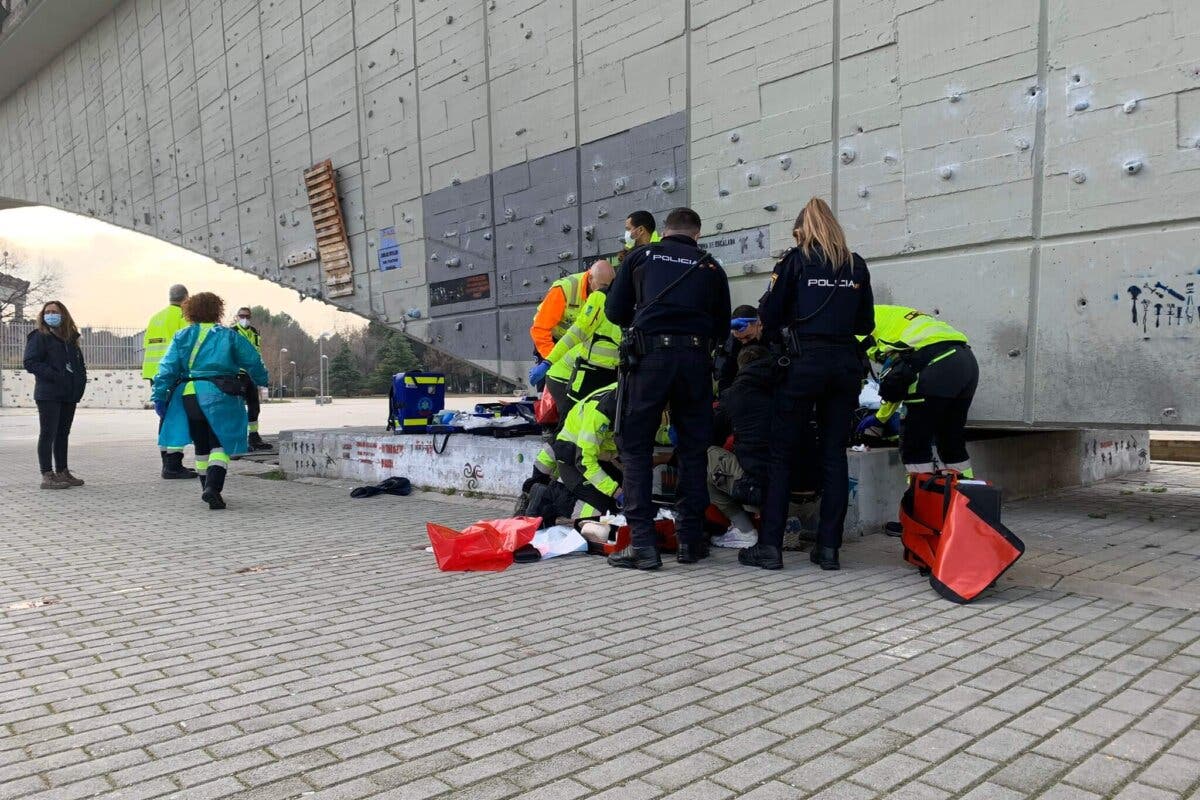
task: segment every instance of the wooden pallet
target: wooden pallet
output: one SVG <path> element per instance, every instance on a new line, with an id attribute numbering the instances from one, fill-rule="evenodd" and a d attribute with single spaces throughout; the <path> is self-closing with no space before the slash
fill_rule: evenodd
<path id="1" fill-rule="evenodd" d="M 331 161 L 327 159 L 305 171 L 304 176 L 317 243 L 318 256 L 325 278 L 325 297 L 342 297 L 354 294 L 353 271 L 345 223 L 337 194 L 336 177 Z"/>

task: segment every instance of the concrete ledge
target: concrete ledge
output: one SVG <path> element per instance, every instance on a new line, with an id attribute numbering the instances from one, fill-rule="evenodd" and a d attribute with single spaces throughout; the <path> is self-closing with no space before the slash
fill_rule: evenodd
<path id="1" fill-rule="evenodd" d="M 279 440 L 280 467 L 289 478 L 308 477 L 348 479 L 372 484 L 394 475 L 407 476 L 414 485 L 436 491 L 513 498 L 529 474 L 542 441 L 536 437 L 501 439 L 456 433 L 443 442 L 444 436 L 420 435 L 393 435 L 374 428 L 344 428 L 340 429 L 282 431 Z M 977 474 L 1003 487 L 1006 499 L 1013 500 L 1149 469 L 1149 434 L 1145 431 L 1063 431 L 999 434 L 971 442 L 970 449 Z M 876 533 L 885 522 L 896 519 L 896 505 L 906 483 L 898 452 L 891 448 L 849 453 L 851 503 L 847 518 L 847 533 Z"/>

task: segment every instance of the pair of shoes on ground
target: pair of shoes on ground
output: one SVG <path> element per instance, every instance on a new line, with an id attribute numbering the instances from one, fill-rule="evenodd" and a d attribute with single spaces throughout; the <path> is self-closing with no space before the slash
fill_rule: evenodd
<path id="1" fill-rule="evenodd" d="M 84 481 L 72 475 L 69 470 L 63 470 L 58 472 L 43 472 L 42 475 L 41 489 L 65 489 L 84 485 Z"/>
<path id="2" fill-rule="evenodd" d="M 779 570 L 783 568 L 782 554 L 780 548 L 768 545 L 757 544 L 753 546 L 740 550 L 738 556 L 739 564 L 770 570 Z M 815 546 L 810 553 L 810 561 L 819 566 L 822 570 L 831 571 L 840 569 L 839 553 L 837 548 Z"/>
<path id="3" fill-rule="evenodd" d="M 645 570 L 655 570 L 662 566 L 661 557 L 656 547 L 635 547 L 631 545 L 620 551 L 609 555 L 607 561 L 610 566 L 618 568 Z M 677 547 L 676 562 L 683 564 L 694 564 L 709 556 L 708 544 L 702 541 L 694 543 L 680 542 Z"/>

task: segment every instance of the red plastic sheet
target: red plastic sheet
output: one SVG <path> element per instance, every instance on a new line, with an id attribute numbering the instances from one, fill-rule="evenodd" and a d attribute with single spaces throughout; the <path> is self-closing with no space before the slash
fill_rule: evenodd
<path id="1" fill-rule="evenodd" d="M 502 571 L 513 563 L 513 551 L 531 542 L 541 519 L 534 517 L 515 517 L 513 518 L 481 521 L 459 531 L 434 523 L 427 523 L 427 531 L 439 569 L 443 571 Z"/>

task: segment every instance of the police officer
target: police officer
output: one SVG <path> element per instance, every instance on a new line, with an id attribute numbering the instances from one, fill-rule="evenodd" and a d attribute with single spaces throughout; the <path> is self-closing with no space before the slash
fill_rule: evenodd
<path id="1" fill-rule="evenodd" d="M 730 311 L 729 281 L 721 266 L 696 246 L 701 228 L 700 216 L 690 208 L 676 208 L 666 217 L 662 241 L 631 250 L 608 293 L 605 310 L 609 320 L 625 329 L 622 339 L 625 360 L 619 380 L 622 396 L 618 440 L 624 474 L 625 513 L 631 528 L 632 546 L 608 558 L 612 567 L 654 569 L 661 567 L 653 524 L 656 512 L 652 499 L 652 463 L 654 446 L 663 411 L 668 404 L 676 432 L 679 467 L 679 549 L 677 559 L 680 563 L 694 563 L 706 555 L 702 524 L 708 501 L 706 486 L 706 451 L 712 435 L 712 350 L 728 331 Z"/>
<path id="2" fill-rule="evenodd" d="M 775 267 L 768 291 L 761 300 L 759 314 L 766 336 L 783 340 L 785 355 L 778 360 L 784 370 L 776 392 L 777 433 L 772 440 L 770 469 L 758 544 L 738 552 L 741 564 L 776 570 L 782 568 L 781 547 L 788 507 L 789 475 L 801 427 L 809 409 L 815 406 L 818 412 L 822 492 L 817 542 L 809 559 L 826 570 L 840 569 L 839 553 L 848 501 L 848 467 L 846 451 L 852 414 L 857 406 L 863 372 L 855 335 L 865 335 L 875 327 L 869 272 L 863 259 L 849 250 L 841 227 L 824 201 L 813 197 L 798 217 L 792 230 L 797 246 L 791 249 Z"/>
<path id="3" fill-rule="evenodd" d="M 932 445 L 936 441 L 939 457 L 947 469 L 955 470 L 967 478 L 974 477 L 965 441 L 965 426 L 979 377 L 978 363 L 968 344 L 967 336 L 939 319 L 913 308 L 890 305 L 875 305 L 875 330 L 867 340 L 869 357 L 883 365 L 880 381 L 881 409 L 859 423 L 858 432 L 865 432 L 890 421 L 902 403 L 906 407 L 900 446 L 902 460 L 909 475 L 933 471 Z"/>
<path id="4" fill-rule="evenodd" d="M 153 381 L 158 371 L 159 364 L 169 347 L 176 333 L 188 326 L 181 307 L 189 295 L 186 286 L 175 284 L 168 289 L 169 305 L 153 315 L 147 324 L 143 344 L 144 351 L 142 377 L 153 385 Z M 183 466 L 184 448 L 172 446 L 159 450 L 162 462 L 161 475 L 162 479 L 189 479 L 197 477 L 196 471 Z M 162 426 L 161 418 L 159 424 L 160 431 Z"/>
<path id="5" fill-rule="evenodd" d="M 242 371 L 239 376 L 243 384 L 243 396 L 246 404 L 248 416 L 248 445 L 251 450 L 270 450 L 272 446 L 261 438 L 259 431 L 259 421 L 261 406 L 258 388 L 246 372 Z M 250 342 L 261 357 L 261 334 L 252 324 L 252 313 L 250 307 L 242 307 L 237 311 L 236 331 Z"/>

